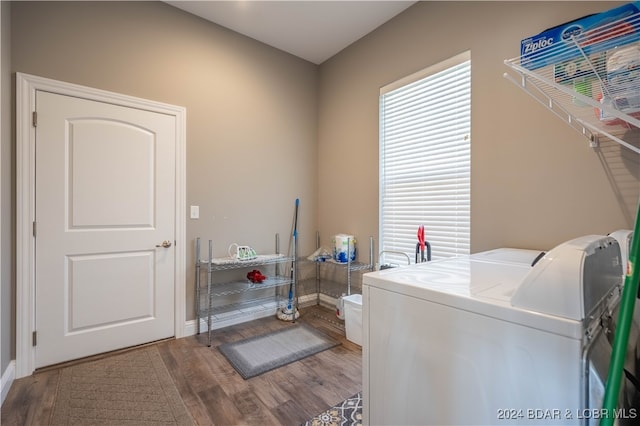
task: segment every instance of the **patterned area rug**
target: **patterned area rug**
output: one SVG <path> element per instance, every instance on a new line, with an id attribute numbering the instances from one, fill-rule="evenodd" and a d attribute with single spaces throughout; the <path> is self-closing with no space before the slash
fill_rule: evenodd
<path id="1" fill-rule="evenodd" d="M 302 426 L 362 426 L 362 395 L 360 391 L 359 393 L 324 412 L 305 422 Z"/>
<path id="2" fill-rule="evenodd" d="M 58 388 L 50 422 L 51 425 L 190 425 L 194 424 L 156 347 L 151 346 L 121 354 L 64 368 L 60 373 Z"/>

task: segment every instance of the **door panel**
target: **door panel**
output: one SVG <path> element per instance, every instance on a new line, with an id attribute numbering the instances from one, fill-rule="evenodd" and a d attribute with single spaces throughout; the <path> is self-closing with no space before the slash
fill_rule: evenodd
<path id="1" fill-rule="evenodd" d="M 64 289 L 67 294 L 67 311 L 65 315 L 68 319 L 68 324 L 65 328 L 65 333 L 84 332 L 102 327 L 125 325 L 129 321 L 153 320 L 155 295 L 154 274 L 154 252 L 147 251 L 135 253 L 113 253 L 96 255 L 68 256 L 68 280 Z M 102 306 L 117 306 L 117 309 L 104 310 Z M 94 272 L 101 271 L 100 275 Z M 126 298 L 121 297 L 126 294 Z"/>
<path id="2" fill-rule="evenodd" d="M 36 368 L 99 353 L 174 336 L 174 246 L 158 247 L 163 240 L 175 240 L 175 116 L 40 91 L 36 91 L 38 122 L 36 130 L 36 266 L 35 270 L 37 343 L 36 350 Z"/>
<path id="3" fill-rule="evenodd" d="M 71 120 L 68 125 L 69 139 L 69 179 L 70 228 L 82 228 L 86 227 L 101 228 L 118 226 L 127 227 L 154 227 L 154 188 L 155 184 L 154 167 L 155 135 L 147 130 L 118 122 L 99 120 Z"/>

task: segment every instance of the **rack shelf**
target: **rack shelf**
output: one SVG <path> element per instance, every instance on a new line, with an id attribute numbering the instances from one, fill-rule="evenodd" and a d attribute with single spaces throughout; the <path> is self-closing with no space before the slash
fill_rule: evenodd
<path id="1" fill-rule="evenodd" d="M 279 238 L 276 233 L 276 254 L 259 255 L 254 259 L 246 261 L 241 261 L 231 258 L 212 258 L 213 244 L 209 239 L 209 254 L 206 260 L 201 259 L 200 237 L 196 238 L 195 250 L 196 252 L 195 277 L 197 332 L 201 333 L 201 320 L 204 318 L 208 335 L 208 346 L 211 346 L 211 333 L 213 326 L 212 321 L 228 321 L 242 317 L 268 312 L 275 313 L 286 305 L 287 300 L 280 300 L 276 291 L 274 296 L 264 297 L 265 291 L 291 285 L 295 296 L 296 257 L 279 254 Z M 274 265 L 274 275 L 268 276 L 262 283 L 254 283 L 246 279 L 218 282 L 214 281 L 214 273 L 260 267 Z M 292 274 L 288 276 L 279 274 L 277 265 L 289 262 L 292 264 Z M 254 297 L 236 299 L 243 293 L 255 293 Z M 201 277 L 204 268 L 207 277 L 203 285 Z M 227 299 L 234 299 L 217 305 L 213 302 Z M 294 254 L 296 249 L 294 244 Z"/>
<path id="2" fill-rule="evenodd" d="M 281 277 L 269 277 L 260 283 L 253 283 L 248 281 L 238 281 L 223 283 L 212 284 L 211 289 L 213 296 L 226 296 L 243 293 L 250 291 L 258 291 L 290 284 L 292 279 Z"/>
<path id="3" fill-rule="evenodd" d="M 300 283 L 300 285 L 306 287 L 311 281 L 315 281 L 316 304 L 320 305 L 321 295 L 325 295 L 336 299 L 340 297 L 344 294 L 350 295 L 354 286 L 352 285 L 353 278 L 352 273 L 359 273 L 374 271 L 373 247 L 373 237 L 369 237 L 369 263 L 351 261 L 349 258 L 347 263 L 341 263 L 329 260 L 325 261 L 314 261 L 306 259 L 300 259 L 302 262 L 315 265 L 315 277 L 307 280 Z M 338 279 L 335 275 L 332 279 L 321 278 L 321 270 L 329 271 L 340 276 Z M 320 248 L 320 240 L 319 233 L 317 233 L 316 240 L 316 248 Z M 357 289 L 361 291 L 361 286 Z"/>
<path id="4" fill-rule="evenodd" d="M 640 13 L 620 20 L 611 22 L 573 36 L 564 41 L 557 42 L 546 48 L 504 61 L 510 71 L 503 76 L 522 89 L 589 140 L 591 146 L 597 148 L 600 136 L 604 136 L 639 154 L 640 149 L 624 139 L 629 129 L 640 128 L 640 38 L 638 31 L 640 27 Z"/>
<path id="5" fill-rule="evenodd" d="M 286 301 L 278 301 L 271 297 L 265 297 L 261 298 L 254 298 L 247 300 L 215 306 L 212 315 L 212 320 L 221 322 L 230 321 L 240 318 L 245 318 L 252 315 L 259 316 L 265 312 L 272 313 L 278 308 L 282 308 L 286 306 Z M 203 298 L 203 303 L 206 303 L 207 297 Z M 205 321 L 207 320 L 201 317 L 200 321 Z"/>
<path id="6" fill-rule="evenodd" d="M 214 258 L 210 260 L 202 260 L 200 263 L 205 265 L 211 263 L 213 269 L 217 271 L 238 269 L 243 268 L 268 265 L 281 263 L 293 260 L 293 257 L 286 257 L 281 254 L 272 254 L 268 255 L 258 255 L 254 260 L 240 261 L 234 260 L 230 258 Z"/>

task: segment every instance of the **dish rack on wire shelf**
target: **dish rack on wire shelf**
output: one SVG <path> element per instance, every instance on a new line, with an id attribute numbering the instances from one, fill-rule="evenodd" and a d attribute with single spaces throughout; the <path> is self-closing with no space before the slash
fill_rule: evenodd
<path id="1" fill-rule="evenodd" d="M 554 43 L 547 47 L 534 46 L 524 49 L 522 56 L 503 61 L 510 71 L 503 76 L 518 86 L 588 139 L 592 148 L 599 146 L 599 136 L 603 135 L 639 154 L 640 148 L 624 140 L 630 129 L 640 128 L 640 12 L 631 16 L 595 27 L 576 35 L 567 35 L 566 39 Z"/>

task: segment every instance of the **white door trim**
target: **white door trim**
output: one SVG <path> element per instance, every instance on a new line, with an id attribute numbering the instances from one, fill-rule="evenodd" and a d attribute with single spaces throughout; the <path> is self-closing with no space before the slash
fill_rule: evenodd
<path id="1" fill-rule="evenodd" d="M 185 108 L 73 84 L 16 72 L 16 272 L 16 379 L 32 374 L 35 368 L 35 349 L 32 344 L 32 336 L 35 326 L 35 249 L 32 225 L 35 218 L 35 129 L 32 125 L 32 112 L 36 110 L 35 99 L 38 90 L 141 109 L 176 116 L 176 182 L 175 229 L 176 234 L 175 257 L 175 337 L 179 338 L 185 336 L 186 308 L 186 189 L 186 112 Z"/>

